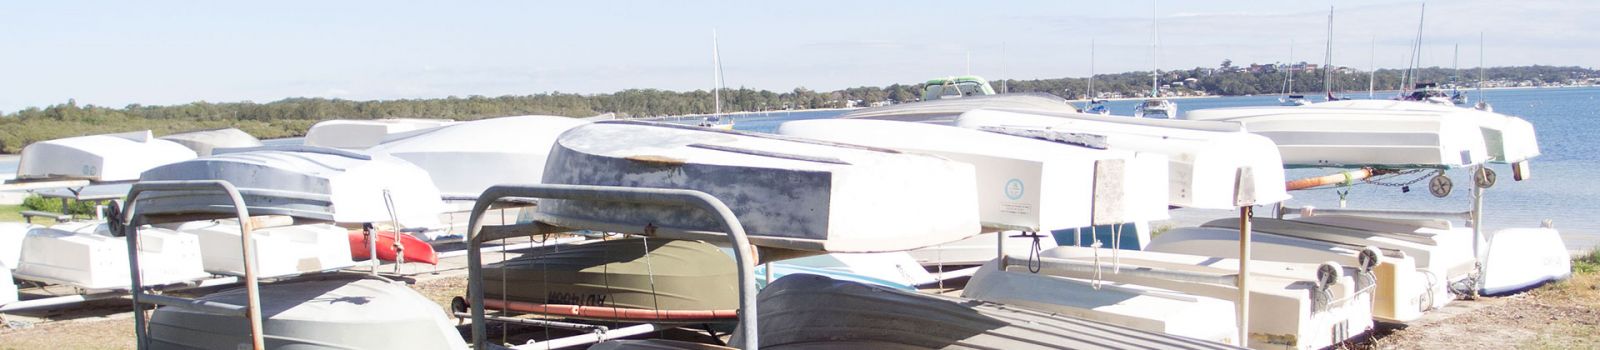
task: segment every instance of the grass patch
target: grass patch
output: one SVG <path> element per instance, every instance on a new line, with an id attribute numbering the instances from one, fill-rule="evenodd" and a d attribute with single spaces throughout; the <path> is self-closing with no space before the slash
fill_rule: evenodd
<path id="1" fill-rule="evenodd" d="M 1574 273 L 1593 273 L 1600 272 L 1600 250 L 1592 250 L 1588 253 L 1580 256 L 1572 260 L 1572 266 Z"/>
<path id="2" fill-rule="evenodd" d="M 0 222 L 20 222 L 24 220 L 20 213 L 24 208 L 20 205 L 0 205 Z"/>

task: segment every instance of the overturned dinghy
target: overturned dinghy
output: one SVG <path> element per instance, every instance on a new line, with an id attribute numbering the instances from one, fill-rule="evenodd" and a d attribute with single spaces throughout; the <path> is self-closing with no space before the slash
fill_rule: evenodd
<path id="1" fill-rule="evenodd" d="M 1478 124 L 1486 142 L 1491 162 L 1506 163 L 1518 163 L 1540 155 L 1533 125 L 1524 119 L 1486 111 L 1415 101 L 1391 100 L 1345 100 L 1311 104 L 1305 107 L 1312 108 L 1345 109 L 1366 109 L 1381 113 L 1386 111 L 1421 112 L 1433 113 L 1447 117 L 1470 120 Z"/>
<path id="2" fill-rule="evenodd" d="M 90 290 L 128 289 L 130 283 L 128 249 L 125 237 L 114 237 L 104 223 L 86 222 L 62 223 L 49 228 L 36 228 L 28 231 L 14 276 L 21 279 L 67 285 Z M 144 285 L 151 286 L 192 281 L 211 276 L 201 269 L 201 247 L 195 235 L 141 227 L 140 268 Z"/>
<path id="3" fill-rule="evenodd" d="M 1320 264 L 1300 264 L 1253 260 L 1249 283 L 1249 338 L 1244 343 L 1251 348 L 1275 348 L 1320 349 L 1340 343 L 1373 327 L 1371 290 L 1375 284 L 1369 265 L 1351 269 L 1332 262 Z M 1051 286 L 1062 277 L 1154 287 L 1191 295 L 1236 301 L 1238 295 L 1236 259 L 1142 251 L 1113 252 L 1082 247 L 1063 246 L 1044 251 L 1034 258 L 1012 257 L 1002 260 L 1010 278 L 1021 280 L 1031 280 L 1038 285 Z M 988 296 L 989 300 L 1039 300 L 1026 294 L 1039 291 L 1014 288 L 996 288 L 997 295 Z M 1024 269 L 1036 269 L 1039 273 L 1030 273 Z"/>
<path id="4" fill-rule="evenodd" d="M 979 217 L 986 231 L 1013 231 L 1043 232 L 1102 224 L 1165 219 L 1167 215 L 1162 177 L 1166 172 L 1166 157 L 1158 154 L 1106 149 L 1101 139 L 1093 136 L 1047 140 L 939 125 L 879 120 L 830 119 L 785 122 L 778 129 L 779 134 L 820 140 L 894 149 L 907 152 L 931 154 L 973 165 L 976 171 L 975 185 L 979 200 Z M 914 251 L 912 255 L 926 265 L 979 265 L 995 257 L 997 236 L 985 235 Z M 1022 253 L 1032 245 L 1031 237 L 1022 237 L 1005 243 L 1007 250 Z M 1055 242 L 1047 236 L 1044 241 Z"/>
<path id="5" fill-rule="evenodd" d="M 752 244 L 764 247 L 808 251 L 851 252 L 901 251 L 947 242 L 976 234 L 980 231 L 972 166 L 930 156 L 906 154 L 891 150 L 732 131 L 711 130 L 689 126 L 635 122 L 603 122 L 576 127 L 561 136 L 551 153 L 542 183 L 688 189 L 705 192 L 725 202 L 744 227 Z M 593 201 L 541 200 L 535 219 L 548 224 L 629 233 L 650 231 L 665 238 L 718 238 L 723 230 L 708 213 L 693 208 L 624 204 Z"/>
<path id="6" fill-rule="evenodd" d="M 348 149 L 364 149 L 377 145 L 391 135 L 449 125 L 456 121 L 445 119 L 393 119 L 359 120 L 333 119 L 320 122 L 314 125 L 308 130 L 304 140 L 304 145 Z"/>
<path id="7" fill-rule="evenodd" d="M 714 245 L 699 241 L 650 238 L 627 238 L 616 240 L 600 240 L 531 251 L 519 257 L 485 266 L 485 307 L 562 317 L 606 321 L 647 322 L 657 323 L 731 321 L 737 317 L 738 299 L 735 267 L 731 258 Z"/>
<path id="8" fill-rule="evenodd" d="M 1235 349 L 1220 343 L 1137 330 L 1113 325 L 981 301 L 901 291 L 812 275 L 795 275 L 778 280 L 758 295 L 761 311 L 758 316 L 760 347 L 774 349 L 797 348 L 873 348 L 896 349 L 925 348 L 996 348 L 1127 349 L 1138 348 L 1183 349 Z M 739 348 L 746 340 L 736 335 L 729 343 Z"/>
<path id="9" fill-rule="evenodd" d="M 1136 119 L 1077 113 L 1053 113 L 1013 110 L 976 110 L 961 115 L 957 121 L 959 127 L 1023 135 L 1091 135 L 1102 139 L 1107 149 L 1163 155 L 1169 160 L 1165 204 L 1184 207 L 1214 209 L 1234 209 L 1242 199 L 1264 204 L 1278 202 L 1290 198 L 1283 188 L 1283 164 L 1272 140 L 1245 132 L 1237 123 L 1200 122 L 1173 120 Z M 1131 183 L 1126 186 L 1150 186 L 1152 182 Z M 1241 194 L 1252 198 L 1238 198 Z"/>
<path id="10" fill-rule="evenodd" d="M 256 276 L 263 278 L 280 277 L 335 270 L 354 266 L 348 242 L 348 230 L 331 224 L 274 225 L 256 226 L 254 222 L 251 234 L 256 260 Z M 223 275 L 244 276 L 244 265 L 241 250 L 240 228 L 236 220 L 211 220 L 182 223 L 170 230 L 158 228 L 141 231 L 141 241 L 147 241 L 149 232 L 183 233 L 198 236 L 199 243 L 203 250 L 203 264 L 206 271 Z"/>
<path id="11" fill-rule="evenodd" d="M 196 152 L 199 156 L 203 157 L 212 155 L 214 150 L 225 148 L 239 148 L 258 147 L 263 145 L 258 139 L 236 128 L 225 128 L 221 129 L 193 131 L 168 135 L 159 139 L 175 142 Z"/>
<path id="12" fill-rule="evenodd" d="M 1196 120 L 1232 121 L 1242 123 L 1247 131 L 1270 138 L 1278 147 L 1284 164 L 1309 167 L 1452 168 L 1479 164 L 1490 158 L 1479 124 L 1471 119 L 1445 116 L 1437 113 L 1359 110 L 1350 109 L 1282 107 L 1238 107 L 1190 111 L 1185 117 Z"/>
<path id="13" fill-rule="evenodd" d="M 517 116 L 466 122 L 391 136 L 380 144 L 369 149 L 370 153 L 391 155 L 408 161 L 427 171 L 435 184 L 445 196 L 459 198 L 474 198 L 485 189 L 495 184 L 535 182 L 542 177 L 545 166 L 544 161 L 557 137 L 568 129 L 589 122 L 576 118 L 549 116 Z"/>
<path id="14" fill-rule="evenodd" d="M 1252 241 L 1252 259 L 1312 264 L 1331 261 L 1350 266 L 1360 266 L 1364 259 L 1375 259 L 1381 262 L 1371 270 L 1376 281 L 1373 292 L 1373 316 L 1381 321 L 1403 323 L 1418 319 L 1423 312 L 1443 306 L 1454 298 L 1449 288 L 1450 283 L 1440 277 L 1446 274 L 1419 267 L 1416 259 L 1400 250 L 1378 248 L 1358 242 L 1344 243 L 1309 237 L 1298 237 L 1280 234 L 1283 230 L 1272 228 L 1272 219 L 1257 218 L 1253 227 L 1256 233 Z M 1169 230 L 1151 241 L 1148 250 L 1162 252 L 1237 258 L 1238 237 L 1237 220 L 1225 219 L 1211 222 L 1232 222 L 1234 226 L 1226 228 L 1204 227 L 1188 227 Z M 1316 234 L 1325 234 L 1326 230 L 1317 230 Z"/>
<path id="15" fill-rule="evenodd" d="M 373 279 L 335 278 L 266 284 L 260 286 L 261 313 L 267 348 L 406 349 L 466 349 L 465 342 L 436 304 L 405 286 Z M 162 349 L 225 349 L 248 348 L 251 343 L 249 321 L 242 317 L 201 313 L 181 308 L 163 307 L 153 312 L 149 325 L 151 347 Z M 240 288 L 214 293 L 198 299 L 208 302 L 245 306 L 246 292 Z"/>
<path id="16" fill-rule="evenodd" d="M 232 150 L 226 153 L 163 166 L 144 172 L 141 181 L 192 180 L 225 180 L 238 188 L 252 215 L 279 215 L 341 223 L 386 223 L 396 219 L 401 227 L 435 229 L 440 227 L 439 217 L 442 207 L 439 193 L 426 172 L 395 157 L 316 147 L 291 146 Z M 138 210 L 145 215 L 233 214 L 232 201 L 225 195 L 212 192 L 187 192 L 175 193 L 157 192 L 141 196 Z"/>
<path id="17" fill-rule="evenodd" d="M 98 182 L 112 182 L 137 180 L 141 172 L 158 166 L 196 158 L 195 152 L 175 142 L 154 138 L 150 130 L 135 132 L 74 137 L 39 142 L 31 144 L 24 148 L 17 168 L 17 180 L 65 179 L 77 179 Z"/>

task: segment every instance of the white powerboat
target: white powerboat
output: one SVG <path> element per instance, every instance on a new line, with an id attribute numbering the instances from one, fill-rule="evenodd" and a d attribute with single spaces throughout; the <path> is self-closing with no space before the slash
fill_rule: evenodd
<path id="1" fill-rule="evenodd" d="M 161 137 L 159 139 L 175 142 L 196 152 L 199 157 L 210 156 L 215 149 L 228 148 L 241 148 L 258 147 L 263 145 L 258 139 L 236 128 L 225 128 L 221 129 L 193 131 L 174 134 Z"/>
<path id="2" fill-rule="evenodd" d="M 287 146 L 229 150 L 225 153 L 163 166 L 146 171 L 141 177 L 141 181 L 192 180 L 225 180 L 238 188 L 252 215 L 278 215 L 348 224 L 381 223 L 395 222 L 403 228 L 421 228 L 425 239 L 440 231 L 441 195 L 428 174 L 417 166 L 392 156 L 305 146 Z M 232 202 L 227 196 L 215 193 L 183 192 L 179 193 L 151 193 L 141 198 L 138 208 L 145 215 L 233 214 Z"/>
<path id="3" fill-rule="evenodd" d="M 24 147 L 18 165 L 16 177 L 19 180 L 80 179 L 95 182 L 113 182 L 137 180 L 141 172 L 158 166 L 196 158 L 195 152 L 175 142 L 154 138 L 149 130 L 135 132 L 74 137 L 37 142 Z"/>
<path id="4" fill-rule="evenodd" d="M 930 156 L 907 154 L 893 150 L 811 141 L 778 136 L 655 123 L 631 122 L 601 122 L 573 128 L 559 138 L 547 163 L 542 183 L 694 189 L 727 201 L 756 245 L 784 249 L 839 252 L 871 252 L 909 250 L 961 239 L 980 232 L 976 195 L 972 166 Z M 647 225 L 666 238 L 720 237 L 719 229 L 707 213 L 689 208 L 633 205 L 564 200 L 544 200 L 537 208 L 536 220 L 564 227 L 585 227 L 614 232 L 634 232 Z"/>
<path id="5" fill-rule="evenodd" d="M 551 116 L 517 116 L 471 121 L 391 136 L 382 143 L 369 149 L 369 153 L 390 155 L 410 162 L 426 171 L 433 182 L 446 197 L 473 198 L 494 184 L 534 182 L 541 178 L 545 167 L 544 161 L 558 136 L 569 129 L 589 122 L 575 118 Z"/>
<path id="6" fill-rule="evenodd" d="M 358 120 L 335 119 L 318 122 L 309 129 L 304 139 L 304 145 L 348 149 L 364 149 L 377 145 L 391 135 L 443 126 L 455 123 L 455 121 L 447 119 L 392 119 Z"/>
<path id="7" fill-rule="evenodd" d="M 1279 98 L 1279 104 L 1283 106 L 1302 106 L 1311 104 L 1311 102 L 1306 99 L 1304 95 L 1293 94 L 1283 97 Z"/>
<path id="8" fill-rule="evenodd" d="M 1136 106 L 1134 113 L 1134 117 L 1139 118 L 1166 119 L 1178 119 L 1178 108 L 1176 103 L 1165 99 L 1149 99 Z"/>

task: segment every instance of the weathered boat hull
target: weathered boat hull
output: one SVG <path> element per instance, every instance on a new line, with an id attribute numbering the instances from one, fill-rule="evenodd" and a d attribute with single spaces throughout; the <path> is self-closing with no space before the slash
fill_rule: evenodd
<path id="1" fill-rule="evenodd" d="M 1045 313 L 1001 304 L 958 298 L 901 291 L 812 275 L 795 275 L 777 281 L 760 293 L 759 334 L 761 348 L 778 349 L 858 348 L 891 349 L 988 348 L 1117 349 L 1144 348 L 1185 349 L 1231 349 L 1235 348 L 1219 343 L 1144 331 L 1062 315 Z M 736 333 L 729 345 L 740 347 L 746 341 Z"/>
<path id="2" fill-rule="evenodd" d="M 14 272 L 16 278 L 67 285 L 93 290 L 128 289 L 130 284 L 127 238 L 111 236 L 104 223 L 78 222 L 57 225 L 51 228 L 37 228 L 29 231 L 23 243 L 23 249 L 18 266 Z M 195 235 L 156 229 L 141 229 L 140 265 L 143 285 L 152 286 L 191 281 L 211 276 L 201 269 L 201 247 Z"/>
<path id="3" fill-rule="evenodd" d="M 257 261 L 256 266 L 258 277 L 280 277 L 336 270 L 354 266 L 348 243 L 348 229 L 328 224 L 304 224 L 298 225 L 254 228 L 251 233 Z M 157 228 L 151 230 L 197 235 L 202 251 L 204 268 L 207 272 L 243 277 L 244 271 L 239 225 L 230 221 L 198 221 L 178 225 L 172 230 Z"/>
<path id="4" fill-rule="evenodd" d="M 439 193 L 426 172 L 414 165 L 393 157 L 322 148 L 294 147 L 245 149 L 158 167 L 145 172 L 141 177 L 142 181 L 194 180 L 226 180 L 239 190 L 251 215 L 280 215 L 342 223 L 386 223 L 397 218 L 399 225 L 408 228 L 438 228 L 442 204 Z M 141 196 L 136 210 L 147 215 L 184 215 L 207 214 L 232 216 L 235 212 L 230 197 L 213 192 L 152 192 Z M 394 209 L 394 216 L 388 211 L 391 203 Z"/>
<path id="5" fill-rule="evenodd" d="M 738 308 L 736 273 L 733 260 L 714 245 L 698 241 L 651 238 L 626 238 L 617 240 L 593 241 L 531 251 L 517 258 L 485 266 L 485 300 L 502 300 L 549 305 L 629 309 L 668 312 L 685 311 L 733 310 Z"/>
<path id="6" fill-rule="evenodd" d="M 972 166 L 929 156 L 905 154 L 896 151 L 810 141 L 766 135 L 663 124 L 628 122 L 603 122 L 576 127 L 561 136 L 547 162 L 543 184 L 559 184 L 688 189 L 708 193 L 728 205 L 754 244 L 773 248 L 839 252 L 876 252 L 909 250 L 968 237 L 980 231 Z M 694 208 L 566 200 L 543 200 L 537 208 L 536 220 L 554 225 L 630 233 L 650 232 L 671 238 L 721 238 L 723 229 L 710 214 Z"/>
<path id="7" fill-rule="evenodd" d="M 467 345 L 437 304 L 407 287 L 373 279 L 351 279 L 344 277 L 319 280 L 303 280 L 260 285 L 260 299 L 267 348 L 419 349 L 466 349 Z M 201 313 L 179 308 L 163 307 L 153 312 L 149 324 L 151 349 L 226 349 L 249 348 L 249 322 L 240 317 Z M 204 296 L 200 300 L 245 306 L 245 292 L 241 287 Z"/>

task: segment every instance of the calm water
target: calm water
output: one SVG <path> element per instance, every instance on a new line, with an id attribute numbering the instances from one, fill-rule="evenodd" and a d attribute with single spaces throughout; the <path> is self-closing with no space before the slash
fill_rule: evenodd
<path id="1" fill-rule="evenodd" d="M 1521 117 L 1533 123 L 1538 134 L 1542 155 L 1531 161 L 1532 177 L 1524 182 L 1512 181 L 1509 167 L 1498 164 L 1490 165 L 1500 176 L 1498 183 L 1486 192 L 1485 228 L 1491 230 L 1513 227 L 1537 227 L 1545 219 L 1551 220 L 1567 239 L 1569 249 L 1585 249 L 1600 244 L 1600 222 L 1596 222 L 1596 210 L 1600 210 L 1600 185 L 1586 183 L 1587 171 L 1600 166 L 1600 138 L 1593 137 L 1600 126 L 1600 88 L 1563 88 L 1555 89 L 1485 90 L 1486 99 L 1493 104 L 1497 112 Z M 1359 185 L 1349 189 L 1348 204 L 1349 208 L 1465 211 L 1470 207 L 1469 178 L 1466 170 L 1454 170 L 1447 174 L 1456 184 L 1456 190 L 1445 198 L 1436 198 L 1427 192 L 1425 182 L 1413 186 L 1408 194 L 1395 187 Z M 735 116 L 737 129 L 771 133 L 784 121 L 833 117 L 845 111 L 780 112 Z M 1181 111 L 1210 108 L 1277 105 L 1277 96 L 1246 96 L 1176 100 Z M 1338 207 L 1338 195 L 1332 188 L 1295 192 L 1289 206 Z M 1184 209 L 1173 213 L 1175 225 L 1191 225 L 1236 214 L 1225 211 Z M 1114 114 L 1131 115 L 1137 100 L 1107 102 Z M 1327 169 L 1292 169 L 1288 174 L 1291 179 L 1335 172 Z"/>

